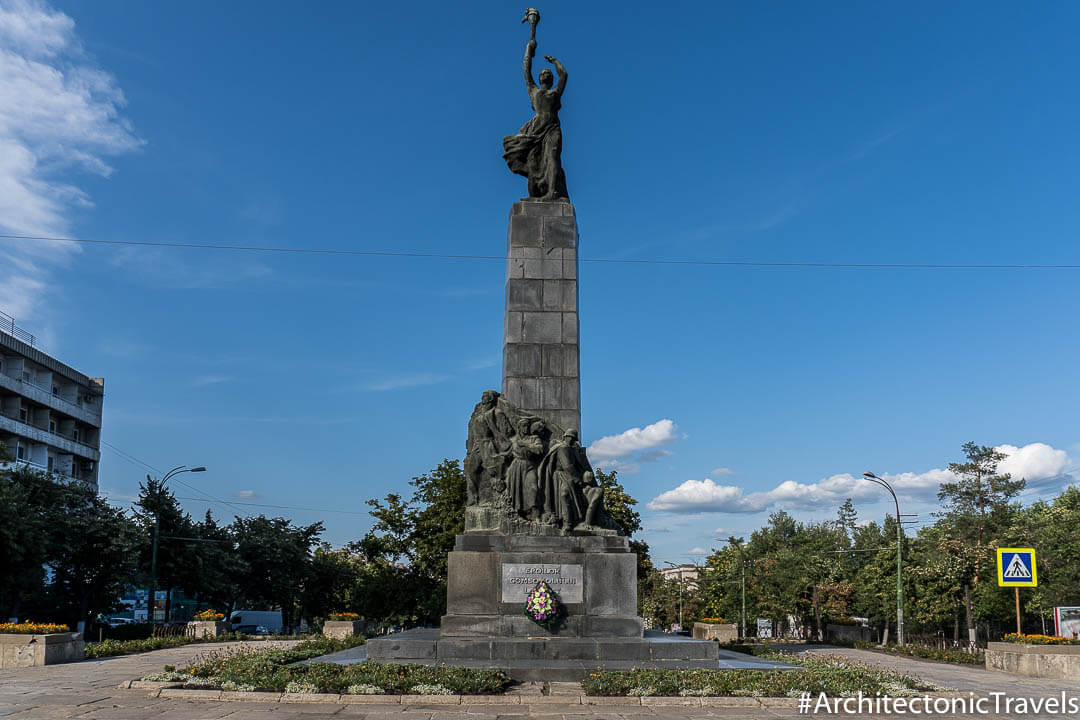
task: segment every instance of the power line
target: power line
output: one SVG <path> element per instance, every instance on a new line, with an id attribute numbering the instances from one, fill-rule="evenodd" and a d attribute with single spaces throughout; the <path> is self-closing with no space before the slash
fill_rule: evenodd
<path id="1" fill-rule="evenodd" d="M 148 469 L 159 476 L 163 475 L 164 473 L 145 462 L 124 451 L 108 442 L 102 440 L 101 443 L 109 448 L 128 461 Z M 211 495 L 177 477 L 173 477 L 173 481 L 182 485 L 212 501 L 231 507 L 235 510 L 240 511 L 240 508 L 230 502 L 222 500 Z"/>
<path id="2" fill-rule="evenodd" d="M 580 258 L 581 262 L 610 264 L 708 266 L 816 269 L 897 269 L 920 270 L 1064 270 L 1080 269 L 1080 264 L 1058 264 L 924 263 L 869 263 L 783 262 L 725 260 L 661 259 Z M 88 239 L 19 235 L 0 235 L 0 239 L 60 242 L 86 244 L 176 248 L 295 254 L 419 258 L 461 260 L 508 260 L 506 255 L 430 253 L 414 251 L 358 250 L 327 248 L 295 248 L 275 246 L 251 246 L 218 244 Z"/>
<path id="3" fill-rule="evenodd" d="M 282 505 L 235 501 L 235 503 L 231 502 L 229 504 L 268 508 L 304 511 L 334 513 L 360 515 L 367 515 L 368 511 L 355 511 L 345 510 Z M 178 497 L 178 499 L 206 502 L 206 500 L 200 498 Z"/>

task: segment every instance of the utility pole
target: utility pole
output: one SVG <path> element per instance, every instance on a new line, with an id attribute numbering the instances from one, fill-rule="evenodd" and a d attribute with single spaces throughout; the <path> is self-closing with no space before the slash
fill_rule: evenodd
<path id="1" fill-rule="evenodd" d="M 157 558 L 160 530 L 160 515 L 155 507 L 154 518 L 154 526 L 152 546 L 151 569 L 151 579 L 149 593 L 149 618 L 152 628 L 156 625 L 155 606 L 155 596 L 157 580 Z M 157 488 L 159 495 L 165 488 L 165 483 L 171 478 L 184 472 L 206 472 L 206 467 L 188 468 L 182 465 L 172 469 L 161 480 Z"/>

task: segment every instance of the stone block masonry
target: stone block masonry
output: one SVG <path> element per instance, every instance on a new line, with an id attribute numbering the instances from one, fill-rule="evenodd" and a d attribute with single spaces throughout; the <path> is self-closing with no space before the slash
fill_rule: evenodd
<path id="1" fill-rule="evenodd" d="M 514 204 L 509 220 L 506 280 L 506 300 L 503 357 L 502 394 L 512 403 L 526 411 L 566 428 L 580 430 L 580 390 L 578 312 L 578 234 L 574 207 L 567 201 L 543 201 L 528 199 Z"/>

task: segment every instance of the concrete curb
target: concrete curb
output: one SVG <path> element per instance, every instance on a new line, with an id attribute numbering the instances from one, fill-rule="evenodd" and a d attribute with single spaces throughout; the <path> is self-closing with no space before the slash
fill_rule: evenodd
<path id="1" fill-rule="evenodd" d="M 198 700 L 291 704 L 382 705 L 423 706 L 444 705 L 574 705 L 622 707 L 708 707 L 781 709 L 798 707 L 800 698 L 775 697 L 706 696 L 702 697 L 662 696 L 627 697 L 623 696 L 549 695 L 353 695 L 330 693 L 313 693 L 243 692 L 212 690 L 184 689 L 176 683 L 141 681 L 128 681 L 119 685 L 121 689 L 152 689 L 147 697 Z M 960 696 L 959 693 L 922 693 L 932 698 Z"/>

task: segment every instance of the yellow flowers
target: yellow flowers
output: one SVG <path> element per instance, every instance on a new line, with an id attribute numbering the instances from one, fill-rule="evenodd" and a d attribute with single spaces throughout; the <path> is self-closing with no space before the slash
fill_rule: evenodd
<path id="1" fill-rule="evenodd" d="M 207 609 L 194 615 L 193 619 L 197 621 L 220 621 L 224 619 L 224 614 L 212 609 Z"/>
<path id="2" fill-rule="evenodd" d="M 352 612 L 336 612 L 328 614 L 331 621 L 348 621 L 355 622 L 360 620 L 360 615 Z"/>
<path id="3" fill-rule="evenodd" d="M 1037 634 L 1027 634 L 1009 633 L 1004 636 L 1003 641 L 1008 642 L 1025 644 L 1046 645 L 1063 645 L 1080 644 L 1080 640 L 1074 638 Z"/>
<path id="4" fill-rule="evenodd" d="M 35 634 L 63 633 L 70 631 L 69 627 L 63 624 L 47 623 L 37 623 L 30 621 L 26 621 L 22 623 L 0 623 L 0 633 Z"/>

